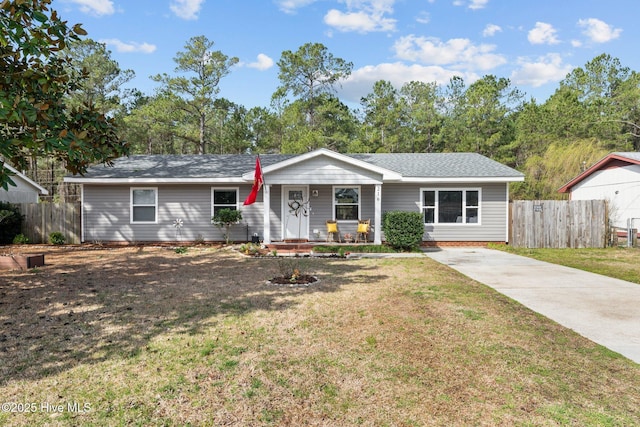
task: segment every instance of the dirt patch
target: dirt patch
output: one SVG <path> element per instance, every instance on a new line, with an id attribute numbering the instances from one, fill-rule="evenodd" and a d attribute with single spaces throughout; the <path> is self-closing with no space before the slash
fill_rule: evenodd
<path id="1" fill-rule="evenodd" d="M 588 425 L 603 419 L 622 426 L 640 424 L 640 372 L 635 365 L 428 258 L 375 260 L 255 258 L 222 248 L 187 248 L 185 254 L 171 247 L 138 247 L 120 248 L 43 248 L 47 265 L 27 271 L 0 271 L 0 394 L 5 402 L 37 403 L 37 414 L 0 412 L 0 425 L 281 425 Z M 311 286 L 267 286 L 264 281 L 296 271 L 322 279 Z M 54 414 L 40 410 L 42 403 L 67 406 L 76 401 L 87 412 Z"/>
<path id="2" fill-rule="evenodd" d="M 273 278 L 268 281 L 269 284 L 277 285 L 292 286 L 308 286 L 318 282 L 318 278 L 314 276 L 310 275 L 300 275 L 295 277 L 287 276 L 281 276 Z"/>

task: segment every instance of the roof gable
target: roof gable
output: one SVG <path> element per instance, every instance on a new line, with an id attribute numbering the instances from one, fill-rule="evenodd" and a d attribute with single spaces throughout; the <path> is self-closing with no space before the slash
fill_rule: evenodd
<path id="1" fill-rule="evenodd" d="M 564 185 L 558 191 L 561 193 L 569 193 L 573 187 L 583 181 L 596 172 L 616 167 L 622 167 L 634 164 L 640 165 L 640 152 L 615 152 L 609 154 Z"/>
<path id="2" fill-rule="evenodd" d="M 36 192 L 43 195 L 47 195 L 49 194 L 47 190 L 8 164 L 4 163 L 0 167 L 7 169 L 21 181 L 28 186 L 33 188 Z"/>
<path id="3" fill-rule="evenodd" d="M 263 175 L 267 176 L 271 173 L 274 173 L 285 168 L 290 168 L 296 165 L 302 164 L 311 160 L 320 158 L 322 157 L 347 164 L 373 173 L 381 175 L 383 180 L 388 181 L 396 181 L 402 179 L 399 173 L 353 157 L 335 152 L 327 149 L 322 148 L 306 153 L 302 154 L 274 164 L 262 168 Z M 253 171 L 244 174 L 243 177 L 246 180 L 253 180 Z"/>

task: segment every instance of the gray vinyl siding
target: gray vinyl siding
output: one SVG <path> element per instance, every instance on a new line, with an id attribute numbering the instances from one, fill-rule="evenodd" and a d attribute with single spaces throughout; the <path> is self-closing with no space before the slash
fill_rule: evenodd
<path id="1" fill-rule="evenodd" d="M 250 185 L 127 185 L 90 185 L 84 184 L 83 214 L 84 242 L 125 242 L 174 241 L 178 240 L 193 241 L 201 238 L 207 241 L 224 241 L 223 231 L 211 223 L 211 187 L 238 188 L 240 205 L 249 192 Z M 130 188 L 158 188 L 157 224 L 132 224 L 130 216 Z M 262 209 L 263 203 L 261 193 L 255 203 L 249 206 L 241 206 L 243 221 L 239 224 L 233 226 L 231 230 L 231 239 L 235 241 L 244 241 L 254 232 L 261 232 L 263 226 Z M 176 219 L 181 219 L 184 225 L 178 234 L 173 224 Z"/>
<path id="2" fill-rule="evenodd" d="M 0 201 L 12 203 L 38 203 L 39 195 L 39 191 L 30 184 L 19 175 L 15 174 L 11 178 L 16 186 L 9 185 L 7 190 L 0 188 Z"/>
<path id="3" fill-rule="evenodd" d="M 169 185 L 84 185 L 83 222 L 85 242 L 107 242 L 111 241 L 130 242 L 163 241 L 193 241 L 201 238 L 207 241 L 224 241 L 223 231 L 211 224 L 211 188 L 238 188 L 240 205 L 250 191 L 251 185 L 221 185 L 213 186 L 209 184 Z M 424 240 L 439 241 L 505 241 L 507 232 L 507 183 L 482 184 L 468 184 L 438 185 L 414 184 L 382 184 L 382 212 L 394 210 L 420 211 L 420 190 L 424 188 L 481 188 L 481 224 L 425 225 Z M 333 219 L 333 185 L 310 184 L 309 189 L 310 200 L 309 229 L 309 240 L 326 240 L 325 220 Z M 130 224 L 130 191 L 131 187 L 154 187 L 158 189 L 157 224 Z M 238 242 L 249 240 L 255 232 L 263 239 L 263 190 L 255 203 L 248 206 L 240 206 L 243 214 L 243 221 L 231 229 L 231 240 Z M 271 239 L 277 241 L 282 238 L 281 185 L 271 185 L 270 227 Z M 375 186 L 370 184 L 359 184 L 361 189 L 360 219 L 371 219 L 373 229 L 375 210 L 374 198 Z M 340 233 L 354 233 L 357 227 L 355 222 L 339 222 Z M 178 217 L 184 224 L 178 235 L 173 224 Z M 317 198 L 312 196 L 315 189 L 318 194 Z M 336 185 L 354 185 L 341 183 Z"/>
<path id="4" fill-rule="evenodd" d="M 271 205 L 269 217 L 270 217 L 270 230 L 271 240 L 275 241 L 280 240 L 282 235 L 281 212 L 282 198 L 280 185 L 272 185 L 270 191 L 270 201 Z M 262 238 L 262 233 L 260 233 L 260 234 Z"/>
<path id="5" fill-rule="evenodd" d="M 404 184 L 387 184 L 382 186 L 382 212 L 396 210 L 415 211 L 420 213 L 420 197 L 421 189 L 434 188 L 432 189 L 454 188 L 458 189 L 465 188 L 480 188 L 481 192 L 480 210 L 481 220 L 480 224 L 454 224 L 450 225 L 430 224 L 425 224 L 425 233 L 422 240 L 429 241 L 497 241 L 502 242 L 507 240 L 507 184 L 503 183 L 489 184 L 472 184 L 414 184 L 410 185 Z"/>
<path id="6" fill-rule="evenodd" d="M 340 185 L 345 184 L 367 184 L 380 183 L 383 177 L 378 173 L 366 169 L 360 168 L 349 163 L 330 159 L 323 157 L 316 157 L 267 174 L 264 181 L 269 184 L 284 184 L 288 185 L 303 184 L 308 185 L 336 184 Z"/>

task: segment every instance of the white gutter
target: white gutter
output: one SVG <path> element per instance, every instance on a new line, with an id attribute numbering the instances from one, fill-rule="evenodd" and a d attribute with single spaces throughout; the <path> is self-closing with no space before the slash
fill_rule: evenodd
<path id="1" fill-rule="evenodd" d="M 241 178 L 235 177 L 237 178 L 96 178 L 74 177 L 65 177 L 63 181 L 68 183 L 91 184 L 164 184 L 197 184 L 238 183 L 246 184 L 248 182 Z"/>
<path id="2" fill-rule="evenodd" d="M 522 182 L 526 179 L 523 177 L 455 177 L 406 177 L 396 182 L 405 183 L 494 183 L 517 182 Z"/>

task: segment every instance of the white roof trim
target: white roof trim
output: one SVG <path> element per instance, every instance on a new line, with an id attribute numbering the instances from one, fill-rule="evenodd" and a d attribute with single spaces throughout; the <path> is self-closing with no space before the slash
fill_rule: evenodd
<path id="1" fill-rule="evenodd" d="M 239 178 L 102 178 L 98 177 L 94 178 L 74 177 L 65 177 L 63 181 L 68 183 L 91 184 L 154 184 L 159 183 L 182 184 L 228 184 L 232 183 L 245 184 L 246 180 Z"/>
<path id="2" fill-rule="evenodd" d="M 426 178 L 416 177 L 407 177 L 409 178 L 404 178 L 399 182 L 406 183 L 477 183 L 495 183 L 518 182 L 522 182 L 526 179 L 523 177 L 430 177 Z"/>
<path id="3" fill-rule="evenodd" d="M 378 173 L 383 176 L 383 181 L 399 181 L 402 176 L 398 173 L 385 168 L 373 165 L 370 163 L 353 158 L 324 148 L 322 148 L 296 156 L 286 160 L 262 168 L 263 176 L 271 172 L 320 156 L 326 156 L 355 166 L 360 168 Z M 243 179 L 247 181 L 253 181 L 255 170 L 242 175 Z"/>
<path id="4" fill-rule="evenodd" d="M 65 177 L 63 181 L 68 183 L 89 184 L 159 184 L 163 183 L 172 184 L 246 184 L 248 180 L 239 178 L 95 178 L 73 177 Z M 523 182 L 525 177 L 433 177 L 427 178 L 413 177 L 409 177 L 391 181 L 391 182 L 408 183 L 491 183 L 514 182 Z"/>
<path id="5" fill-rule="evenodd" d="M 32 186 L 37 189 L 39 193 L 43 195 L 47 195 L 49 194 L 48 190 L 45 189 L 41 186 L 23 174 L 11 166 L 6 163 L 5 162 L 2 166 L 2 167 L 7 169 L 15 174 Z"/>

